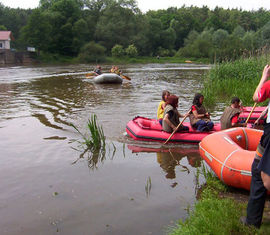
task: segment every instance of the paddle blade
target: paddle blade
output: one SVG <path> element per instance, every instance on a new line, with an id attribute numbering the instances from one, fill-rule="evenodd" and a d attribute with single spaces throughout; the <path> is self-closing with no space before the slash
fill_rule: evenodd
<path id="1" fill-rule="evenodd" d="M 91 72 L 89 73 L 88 73 L 84 76 L 95 76 L 96 75 L 95 72 Z"/>
<path id="2" fill-rule="evenodd" d="M 124 75 L 120 75 L 122 78 L 130 81 L 132 79 L 130 78 L 129 77 Z"/>
<path id="3" fill-rule="evenodd" d="M 89 75 L 86 74 L 86 76 L 85 74 L 86 78 L 92 79 L 93 78 L 97 76 Z"/>

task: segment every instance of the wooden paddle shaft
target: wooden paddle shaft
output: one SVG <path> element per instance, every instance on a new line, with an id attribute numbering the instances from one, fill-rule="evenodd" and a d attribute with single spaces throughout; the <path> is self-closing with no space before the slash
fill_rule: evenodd
<path id="1" fill-rule="evenodd" d="M 191 110 L 190 109 L 186 115 L 185 115 L 183 119 L 178 125 L 174 131 L 173 131 L 169 137 L 164 143 L 164 145 L 168 142 L 178 129 L 182 124 L 189 114 Z"/>
<path id="2" fill-rule="evenodd" d="M 248 116 L 245 123 L 247 124 L 255 108 L 257 104 L 257 102 L 255 102 L 253 106 L 251 111 Z"/>

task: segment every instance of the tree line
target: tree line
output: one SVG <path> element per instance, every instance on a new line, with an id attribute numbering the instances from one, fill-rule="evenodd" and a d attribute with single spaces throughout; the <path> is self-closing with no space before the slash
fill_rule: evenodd
<path id="1" fill-rule="evenodd" d="M 102 61 L 106 56 L 128 57 L 145 56 L 175 56 L 193 58 L 207 58 L 218 61 L 235 59 L 244 54 L 253 55 L 270 45 L 270 12 L 262 8 L 256 11 L 245 11 L 241 9 L 225 9 L 216 7 L 213 11 L 206 6 L 200 8 L 194 6 L 188 7 L 184 5 L 180 8 L 172 7 L 165 10 L 149 11 L 143 14 L 139 9 L 135 0 L 40 0 L 39 5 L 36 9 L 14 9 L 0 5 L 0 30 L 11 30 L 16 40 L 13 45 L 15 49 L 19 50 L 29 46 L 35 47 L 39 53 L 49 53 L 80 58 L 83 62 Z"/>

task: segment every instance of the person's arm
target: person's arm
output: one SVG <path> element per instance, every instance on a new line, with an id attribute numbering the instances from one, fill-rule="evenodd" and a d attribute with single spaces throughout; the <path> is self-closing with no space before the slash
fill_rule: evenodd
<path id="1" fill-rule="evenodd" d="M 166 105 L 165 101 L 161 106 L 162 110 L 164 110 Z"/>
<path id="2" fill-rule="evenodd" d="M 262 119 L 260 118 L 263 118 L 266 114 L 268 110 L 268 106 L 261 114 L 254 123 L 256 125 L 258 125 L 260 120 Z"/>
<path id="3" fill-rule="evenodd" d="M 169 126 L 174 130 L 176 129 L 176 126 L 174 125 L 173 124 L 169 119 L 169 115 L 167 112 L 164 116 L 163 121 L 165 121 L 168 125 Z"/>
<path id="4" fill-rule="evenodd" d="M 253 101 L 256 102 L 260 102 L 259 100 L 260 96 L 259 98 L 259 93 L 263 85 L 267 80 L 270 76 L 270 66 L 267 64 L 264 68 L 261 79 L 253 95 Z"/>

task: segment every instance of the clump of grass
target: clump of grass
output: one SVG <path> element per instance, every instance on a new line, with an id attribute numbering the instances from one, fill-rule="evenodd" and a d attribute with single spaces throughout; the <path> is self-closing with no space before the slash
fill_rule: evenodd
<path id="1" fill-rule="evenodd" d="M 106 147 L 106 141 L 105 143 L 106 138 L 103 131 L 103 128 L 97 124 L 97 118 L 95 114 L 93 114 L 89 120 L 88 118 L 87 127 L 89 131 L 89 134 L 83 134 L 74 124 L 70 124 L 80 135 L 82 137 L 83 141 L 77 141 L 79 144 L 79 148 L 83 150 L 80 152 L 82 152 L 77 160 L 72 163 L 75 164 L 79 159 L 83 158 L 86 153 L 88 153 L 88 164 L 89 168 L 95 168 L 99 160 L 102 161 L 105 159 Z M 79 149 L 74 149 L 77 150 Z"/>
<path id="2" fill-rule="evenodd" d="M 86 148 L 92 151 L 98 150 L 101 149 L 105 149 L 105 139 L 106 139 L 104 135 L 103 129 L 102 127 L 97 125 L 97 118 L 95 114 L 93 114 L 89 120 L 88 118 L 87 127 L 90 132 L 90 136 L 80 133 L 82 132 L 73 124 L 70 125 L 80 134 L 84 141 L 79 143 L 86 146 Z"/>
<path id="3" fill-rule="evenodd" d="M 213 106 L 217 101 L 224 101 L 229 104 L 230 101 L 233 96 L 238 96 L 242 101 L 245 106 L 254 104 L 252 97 L 258 83 L 261 77 L 262 71 L 264 67 L 267 62 L 267 58 L 263 56 L 259 57 L 255 57 L 246 59 L 240 59 L 233 62 L 224 62 L 213 67 L 205 77 L 204 80 L 204 87 L 202 91 L 205 97 L 205 104 L 209 106 Z"/>
<path id="4" fill-rule="evenodd" d="M 208 234 L 256 234 L 256 229 L 252 227 L 247 227 L 243 225 L 239 222 L 239 218 L 241 217 L 243 209 L 246 208 L 246 205 L 235 201 L 232 199 L 219 197 L 220 192 L 226 192 L 228 188 L 210 171 L 203 166 L 201 170 L 197 172 L 197 179 L 198 181 L 199 175 L 203 175 L 206 180 L 206 184 L 202 188 L 200 199 L 195 203 L 195 207 L 190 213 L 188 218 L 184 221 L 180 220 L 178 224 L 174 228 L 170 228 L 169 234 L 172 235 L 189 234 L 187 235 Z"/>

